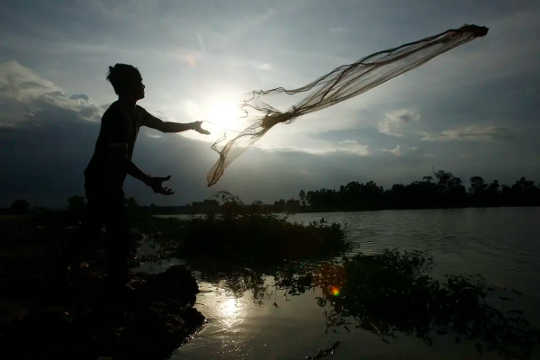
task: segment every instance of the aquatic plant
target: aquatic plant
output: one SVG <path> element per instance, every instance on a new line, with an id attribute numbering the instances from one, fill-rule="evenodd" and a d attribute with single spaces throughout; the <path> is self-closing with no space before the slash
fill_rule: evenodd
<path id="1" fill-rule="evenodd" d="M 528 359 L 535 344 L 538 344 L 540 333 L 529 324 L 519 311 L 501 312 L 488 303 L 488 294 L 493 291 L 481 276 L 448 275 L 444 281 L 433 279 L 428 273 L 433 262 L 432 258 L 421 252 L 415 251 L 400 251 L 393 249 L 374 255 L 360 254 L 346 260 L 341 264 L 328 264 L 321 266 L 314 276 L 314 285 L 321 287 L 324 296 L 319 299 L 319 306 L 330 306 L 331 312 L 328 317 L 329 326 L 354 325 L 377 334 L 385 341 L 401 333 L 415 335 L 430 345 L 435 334 L 442 335 L 447 334 L 455 337 L 456 341 L 466 340 L 475 342 L 479 352 L 497 350 L 507 358 Z"/>
<path id="2" fill-rule="evenodd" d="M 255 302 L 262 304 L 265 300 L 265 295 L 273 292 L 272 287 L 276 287 L 288 295 L 299 295 L 316 288 L 320 289 L 322 295 L 316 298 L 317 304 L 325 309 L 327 330 L 341 328 L 348 330 L 353 327 L 360 328 L 378 335 L 385 343 L 402 335 L 416 336 L 429 346 L 440 337 L 451 337 L 457 342 L 468 342 L 473 344 L 480 353 L 498 351 L 506 359 L 530 359 L 533 350 L 540 340 L 540 332 L 531 325 L 520 310 L 501 311 L 493 305 L 493 300 L 499 297 L 502 291 L 489 286 L 488 282 L 480 276 L 453 274 L 447 275 L 442 279 L 435 279 L 430 274 L 433 264 L 433 258 L 421 251 L 405 251 L 387 249 L 381 253 L 372 255 L 360 254 L 338 260 L 320 262 L 306 261 L 289 261 L 276 264 L 259 264 L 248 268 L 239 266 L 236 261 L 222 257 L 219 261 L 211 261 L 212 257 L 203 262 L 194 263 L 194 267 L 202 273 L 201 277 L 207 281 L 218 283 L 240 297 L 247 291 L 251 291 Z M 274 281 L 269 283 L 266 275 L 271 275 Z"/>
<path id="3" fill-rule="evenodd" d="M 247 291 L 251 291 L 255 302 L 261 305 L 276 288 L 288 295 L 295 296 L 319 288 L 321 295 L 315 301 L 325 310 L 327 330 L 358 328 L 374 333 L 386 343 L 402 335 L 416 336 L 429 345 L 441 337 L 449 337 L 457 342 L 473 343 L 480 353 L 498 351 L 506 359 L 530 359 L 533 350 L 540 340 L 540 333 L 527 320 L 524 314 L 518 310 L 501 311 L 492 304 L 500 295 L 502 290 L 493 289 L 483 277 L 457 274 L 448 275 L 442 279 L 435 279 L 430 274 L 434 260 L 424 252 L 392 250 L 388 249 L 381 253 L 371 255 L 361 254 L 337 260 L 317 261 L 287 261 L 276 263 L 254 263 L 249 267 L 245 267 L 234 258 L 211 256 L 202 261 L 193 262 L 192 267 L 201 272 L 201 278 L 231 291 L 235 296 L 240 297 Z M 268 282 L 268 275 L 272 276 L 273 282 Z"/>

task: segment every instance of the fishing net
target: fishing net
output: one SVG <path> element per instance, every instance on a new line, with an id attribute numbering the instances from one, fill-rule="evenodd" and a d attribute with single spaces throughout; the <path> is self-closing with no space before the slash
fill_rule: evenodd
<path id="1" fill-rule="evenodd" d="M 299 116 L 323 109 L 365 92 L 393 78 L 426 62 L 436 56 L 476 38 L 487 34 L 488 28 L 474 25 L 465 25 L 458 29 L 451 29 L 436 35 L 390 49 L 377 52 L 365 57 L 355 63 L 340 66 L 312 82 L 302 87 L 290 90 L 280 87 L 268 90 L 252 91 L 249 97 L 241 103 L 241 107 L 250 123 L 249 126 L 229 140 L 224 137 L 218 140 L 211 146 L 219 154 L 219 158 L 210 170 L 207 176 L 208 186 L 216 184 L 223 174 L 226 167 L 244 151 L 252 145 L 274 126 L 279 123 L 289 123 Z M 305 97 L 282 111 L 278 109 L 275 102 L 273 106 L 268 103 L 272 96 L 277 94 L 296 95 L 300 94 Z"/>

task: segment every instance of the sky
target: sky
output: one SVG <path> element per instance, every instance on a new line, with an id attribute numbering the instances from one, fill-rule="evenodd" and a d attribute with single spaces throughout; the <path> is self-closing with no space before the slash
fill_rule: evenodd
<path id="1" fill-rule="evenodd" d="M 177 205 L 203 200 L 224 189 L 249 202 L 256 200 L 271 202 L 280 198 L 297 197 L 300 189 L 336 188 L 351 181 L 374 181 L 383 186 L 414 181 L 443 168 L 466 181 L 476 175 L 510 185 L 521 176 L 540 182 L 540 128 L 536 105 L 540 103 L 540 42 L 539 1 L 344 1 L 294 0 L 280 1 L 28 1 L 4 1 L 0 15 L 0 157 L 0 207 L 8 207 L 15 199 L 26 199 L 35 206 L 65 207 L 68 196 L 84 194 L 83 173 L 93 151 L 103 112 L 116 98 L 110 84 L 105 80 L 108 67 L 117 63 L 133 64 L 141 71 L 147 94 L 138 104 L 165 121 L 188 122 L 202 120 L 211 133 L 208 137 L 190 131 L 178 134 L 163 134 L 151 129 L 141 129 L 132 160 L 144 171 L 155 176 L 172 175 L 173 196 L 160 196 L 135 179 L 127 179 L 124 192 L 144 204 Z M 228 168 L 219 183 L 208 189 L 205 176 L 217 157 L 210 144 L 227 132 L 229 136 L 244 125 L 238 115 L 238 105 L 249 91 L 276 87 L 295 88 L 307 84 L 340 65 L 348 64 L 370 54 L 466 24 L 489 26 L 489 35 L 461 46 L 358 97 L 274 128 Z"/>

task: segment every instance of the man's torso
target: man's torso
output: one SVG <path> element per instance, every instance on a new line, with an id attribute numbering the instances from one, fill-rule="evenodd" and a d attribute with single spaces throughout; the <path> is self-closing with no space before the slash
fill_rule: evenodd
<path id="1" fill-rule="evenodd" d="M 143 108 L 137 106 L 130 111 L 122 107 L 120 103 L 116 101 L 107 109 L 102 118 L 100 132 L 95 147 L 94 153 L 85 171 L 85 185 L 88 190 L 99 192 L 105 192 L 105 189 L 112 188 L 121 192 L 126 173 L 125 167 L 120 166 L 112 168 L 106 164 L 107 158 L 113 150 L 115 146 L 125 146 L 127 149 L 126 157 L 131 160 L 136 140 L 140 126 L 144 123 L 144 118 L 147 113 Z"/>

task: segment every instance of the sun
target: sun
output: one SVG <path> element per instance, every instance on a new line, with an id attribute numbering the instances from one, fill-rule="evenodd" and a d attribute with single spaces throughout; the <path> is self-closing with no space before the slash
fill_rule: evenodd
<path id="1" fill-rule="evenodd" d="M 216 91 L 216 92 L 198 100 L 186 100 L 181 105 L 183 113 L 192 121 L 202 121 L 202 127 L 210 132 L 213 136 L 202 135 L 195 132 L 189 132 L 182 135 L 192 138 L 205 141 L 214 141 L 224 135 L 228 138 L 231 138 L 243 131 L 249 124 L 248 120 L 245 113 L 241 108 L 242 100 L 246 95 L 232 90 Z"/>
<path id="2" fill-rule="evenodd" d="M 206 115 L 204 120 L 208 125 L 208 127 L 218 132 L 241 132 L 245 126 L 245 122 L 242 117 L 243 113 L 240 108 L 239 99 L 235 99 L 231 97 L 227 97 L 223 96 L 209 101 L 206 107 Z"/>

